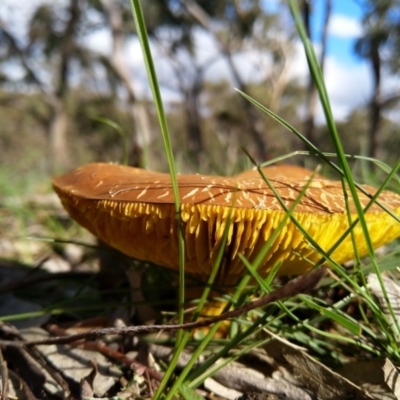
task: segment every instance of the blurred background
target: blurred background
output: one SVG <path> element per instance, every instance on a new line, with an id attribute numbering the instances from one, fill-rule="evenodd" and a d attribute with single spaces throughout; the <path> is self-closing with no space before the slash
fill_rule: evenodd
<path id="1" fill-rule="evenodd" d="M 165 156 L 129 3 L 125 0 L 33 0 L 26 2 L 2 0 L 0 7 L 0 188 L 3 195 L 11 191 L 27 192 L 50 190 L 49 176 L 90 161 L 120 161 L 122 154 L 122 141 L 117 131 L 106 123 L 104 119 L 120 125 L 127 140 L 130 164 L 157 170 L 166 170 Z M 233 89 L 238 88 L 249 94 L 293 125 L 322 150 L 331 151 L 333 147 L 327 135 L 323 116 L 292 19 L 285 1 L 232 0 L 228 1 L 188 0 L 153 0 L 142 2 L 179 171 L 230 174 L 249 166 L 243 147 L 259 162 L 296 150 L 306 150 L 303 144 L 283 127 L 257 110 Z M 346 152 L 379 158 L 392 165 L 398 160 L 400 145 L 399 121 L 400 69 L 400 3 L 396 0 L 310 0 L 301 2 L 306 28 L 320 58 L 339 131 Z M 305 163 L 299 158 L 293 162 Z"/>

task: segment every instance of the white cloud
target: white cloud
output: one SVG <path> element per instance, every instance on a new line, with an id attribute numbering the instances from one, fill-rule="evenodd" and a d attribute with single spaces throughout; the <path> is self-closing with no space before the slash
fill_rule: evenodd
<path id="1" fill-rule="evenodd" d="M 367 63 L 357 64 L 350 66 L 333 57 L 327 57 L 325 68 L 325 78 L 327 89 L 329 94 L 335 120 L 344 120 L 354 108 L 364 106 L 369 100 L 372 89 L 370 73 Z M 139 43 L 136 38 L 128 42 L 126 53 L 138 95 L 147 97 L 151 96 L 148 85 Z M 179 92 L 172 89 L 176 84 L 176 78 L 166 57 L 161 54 L 157 46 L 151 45 L 152 51 L 161 87 L 163 97 L 166 102 L 179 100 Z M 262 74 L 257 70 L 254 57 L 259 61 L 261 56 L 250 49 L 234 56 L 234 62 L 245 82 L 259 80 Z M 309 70 L 302 46 L 298 41 L 290 67 L 290 75 L 306 84 L 309 77 Z M 217 58 L 206 70 L 205 77 L 212 80 L 228 79 L 234 87 L 235 83 L 225 60 L 221 56 Z M 212 42 L 205 36 L 201 35 L 195 39 L 204 54 L 198 56 L 197 62 L 207 64 L 207 59 L 205 49 L 209 46 L 209 54 L 218 55 L 215 47 L 211 46 Z M 318 108 L 317 123 L 324 123 L 325 121 L 321 107 Z M 269 65 L 270 60 L 265 56 L 264 66 Z"/>
<path id="2" fill-rule="evenodd" d="M 373 89 L 373 81 L 370 67 L 367 61 L 359 64 L 348 65 L 341 63 L 338 58 L 328 57 L 326 61 L 325 76 L 325 80 L 335 119 L 339 121 L 346 119 L 354 109 L 367 106 L 371 98 Z M 382 89 L 383 97 L 389 96 L 400 91 L 400 78 L 395 75 L 390 75 L 383 71 L 382 82 Z M 397 121 L 400 121 L 400 113 L 397 108 L 385 113 L 386 116 Z M 324 117 L 321 107 L 317 117 L 318 122 L 324 122 Z"/>
<path id="3" fill-rule="evenodd" d="M 372 82 L 369 67 L 366 62 L 351 65 L 344 63 L 336 57 L 328 56 L 325 61 L 324 77 L 334 117 L 338 121 L 346 119 L 354 108 L 365 106 L 369 100 L 372 92 Z M 296 54 L 291 65 L 291 74 L 298 79 L 304 84 L 308 83 L 310 74 L 309 69 L 302 45 L 299 41 L 296 45 Z M 326 123 L 321 105 L 318 108 L 316 119 L 319 124 Z M 315 50 L 318 55 L 320 49 L 317 47 Z"/>
<path id="4" fill-rule="evenodd" d="M 38 7 L 44 4 L 56 4 L 57 7 L 63 7 L 67 4 L 67 0 L 33 0 L 20 2 L 12 0 L 1 0 L 0 17 L 5 22 L 8 29 L 21 41 L 21 38 L 26 39 L 28 28 L 28 22 Z"/>
<path id="5" fill-rule="evenodd" d="M 107 55 L 111 53 L 112 45 L 111 33 L 109 29 L 103 28 L 85 37 L 84 38 L 84 44 L 93 51 L 103 55 Z"/>
<path id="6" fill-rule="evenodd" d="M 295 50 L 293 55 L 293 59 L 289 66 L 290 74 L 294 77 L 300 80 L 301 83 L 306 84 L 309 76 L 309 71 L 306 57 L 303 46 L 300 41 L 301 40 L 296 40 L 295 46 Z M 318 54 L 318 48 L 314 47 L 315 50 Z"/>
<path id="7" fill-rule="evenodd" d="M 198 28 L 194 30 L 194 43 L 197 62 L 200 64 L 206 64 L 210 63 L 214 59 L 219 56 L 217 44 L 215 40 L 210 33 L 207 32 L 203 29 L 198 29 Z"/>
<path id="8" fill-rule="evenodd" d="M 369 101 L 372 90 L 372 81 L 369 68 L 367 63 L 350 65 L 345 64 L 338 58 L 328 57 L 326 61 L 325 74 L 326 83 L 331 102 L 334 115 L 337 120 L 344 120 L 354 108 L 365 106 Z M 214 39 L 207 33 L 199 29 L 194 33 L 197 65 L 205 67 L 205 78 L 215 80 L 226 79 L 235 85 L 226 61 L 220 54 Z M 234 62 L 243 80 L 247 82 L 258 80 L 271 66 L 270 56 L 250 46 L 234 56 Z M 151 95 L 139 42 L 136 38 L 126 42 L 125 54 L 132 76 L 138 96 L 150 97 Z M 177 85 L 177 78 L 172 69 L 167 58 L 159 47 L 151 43 L 151 47 L 162 91 L 163 98 L 166 102 L 179 100 L 179 92 L 175 89 Z M 354 38 L 359 36 L 362 31 L 360 21 L 337 13 L 331 16 L 329 31 L 330 35 L 342 38 Z M 297 42 L 290 68 L 290 75 L 300 79 L 303 83 L 307 82 L 309 75 L 308 67 L 301 44 Z M 85 44 L 90 48 L 103 54 L 111 54 L 111 36 L 109 30 L 103 29 L 85 38 Z M 384 76 L 384 93 L 392 92 L 400 87 L 400 79 L 388 76 Z M 3 18 L 14 15 L 11 0 L 5 0 L 9 6 L 0 13 Z M 321 107 L 316 120 L 320 123 L 325 122 Z M 34 7 L 24 9 L 24 15 L 26 21 Z M 180 60 L 185 68 L 191 68 L 190 64 L 183 56 Z M 42 2 L 51 0 L 32 0 L 32 4 L 36 5 Z M 56 0 L 60 5 L 66 0 Z"/>
<path id="9" fill-rule="evenodd" d="M 328 30 L 329 35 L 347 39 L 360 37 L 362 34 L 362 27 L 360 21 L 354 18 L 339 14 L 333 14 L 330 19 Z"/>
<path id="10" fill-rule="evenodd" d="M 358 107 L 363 106 L 369 101 L 372 90 L 372 85 L 369 68 L 366 63 L 349 66 L 341 63 L 337 58 L 328 57 L 326 61 L 325 74 L 325 79 L 328 92 L 332 105 L 333 113 L 336 120 L 344 120 L 352 110 Z"/>

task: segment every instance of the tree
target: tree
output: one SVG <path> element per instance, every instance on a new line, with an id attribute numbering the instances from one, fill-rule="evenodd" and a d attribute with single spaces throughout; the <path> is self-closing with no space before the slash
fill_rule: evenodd
<path id="1" fill-rule="evenodd" d="M 233 55 L 238 49 L 238 43 L 242 42 L 252 31 L 253 27 L 258 15 L 262 13 L 259 1 L 250 1 L 246 5 L 236 2 L 230 5 L 224 3 L 225 19 L 228 23 L 228 30 L 216 28 L 211 17 L 201 5 L 193 0 L 182 0 L 181 2 L 187 11 L 200 25 L 204 29 L 214 37 L 216 42 L 219 46 L 220 50 L 228 65 L 238 89 L 244 92 L 248 92 L 246 83 L 241 77 L 240 73 L 233 60 Z M 242 104 L 247 116 L 247 131 L 256 145 L 256 156 L 260 161 L 268 159 L 268 156 L 264 136 L 263 126 L 257 111 L 247 100 L 242 99 Z"/>
<path id="2" fill-rule="evenodd" d="M 159 72 L 167 64 L 168 75 L 160 80 L 161 89 L 173 89 L 179 96 L 179 100 L 172 100 L 166 107 L 173 135 L 177 137 L 173 144 L 187 167 L 197 170 L 207 164 L 209 150 L 213 147 L 211 126 L 218 120 L 226 127 L 231 124 L 222 134 L 234 136 L 229 141 L 246 147 L 259 162 L 269 158 L 270 149 L 281 149 L 276 140 L 274 123 L 233 90 L 234 86 L 253 95 L 276 112 L 291 108 L 290 119 L 297 114 L 294 106 L 299 100 L 299 85 L 294 85 L 288 70 L 294 53 L 293 32 L 283 20 L 281 13 L 269 14 L 258 0 L 240 2 L 199 0 L 163 1 L 142 2 L 151 44 Z M 68 0 L 67 3 L 40 3 L 29 21 L 28 37 L 23 37 L 20 30 L 14 30 L 9 20 L 0 22 L 0 70 L 1 88 L 17 96 L 29 91 L 34 94 L 40 93 L 39 101 L 44 107 L 32 107 L 33 102 L 22 96 L 32 115 L 46 127 L 49 149 L 43 159 L 49 160 L 50 170 L 65 169 L 70 162 L 69 158 L 82 157 L 73 148 L 76 142 L 87 140 L 103 156 L 100 145 L 113 139 L 108 130 L 89 120 L 95 116 L 109 117 L 119 115 L 127 132 L 131 131 L 131 164 L 140 165 L 141 148 L 146 147 L 153 162 L 151 167 L 165 167 L 159 155 L 161 146 L 152 133 L 156 126 L 156 116 L 150 99 L 138 97 L 138 88 L 129 64 L 130 54 L 125 54 L 127 41 L 137 38 L 129 3 L 122 0 Z M 209 68 L 216 61 L 223 60 L 231 76 L 227 83 L 228 89 L 213 91 L 213 102 L 206 97 L 212 92 L 205 89 Z M 111 35 L 111 54 L 97 52 L 85 43 L 85 38 L 100 29 L 104 29 Z M 213 41 L 213 56 L 199 59 L 197 47 L 199 33 Z M 243 54 L 258 54 L 252 61 L 257 73 L 249 79 L 244 78 L 241 69 Z M 23 76 L 16 79 L 8 70 L 17 64 L 23 72 Z M 90 149 L 82 156 L 87 162 L 94 153 Z M 225 100 L 234 106 L 231 110 L 222 107 Z M 113 143 L 112 155 L 120 154 Z M 223 118 L 232 110 L 232 118 Z M 100 138 L 93 137 L 96 130 Z"/>
<path id="3" fill-rule="evenodd" d="M 397 0 L 366 0 L 362 2 L 365 10 L 363 21 L 364 35 L 356 42 L 355 51 L 359 56 L 368 60 L 370 64 L 371 68 L 373 83 L 373 92 L 369 104 L 369 117 L 370 121 L 368 134 L 367 153 L 368 157 L 377 157 L 379 152 L 380 145 L 379 138 L 382 120 L 382 113 L 385 109 L 400 99 L 400 92 L 387 94 L 383 94 L 382 84 L 383 72 L 388 69 L 392 72 L 398 71 L 400 66 L 398 61 L 399 57 L 399 51 L 396 45 L 400 44 L 400 6 Z"/>
<path id="4" fill-rule="evenodd" d="M 305 135 L 310 142 L 314 143 L 316 142 L 315 131 L 315 117 L 318 103 L 317 90 L 312 76 L 310 76 L 308 86 L 307 106 L 305 124 Z M 331 0 L 325 0 L 325 15 L 323 27 L 320 41 L 321 49 L 319 60 L 320 67 L 322 72 L 324 71 L 326 54 L 327 38 L 328 28 L 332 9 Z M 312 36 L 310 20 L 312 11 L 312 0 L 304 0 L 303 5 L 303 10 L 304 22 L 308 36 L 312 41 Z"/>
<path id="5" fill-rule="evenodd" d="M 32 17 L 29 24 L 29 40 L 24 46 L 4 21 L 0 20 L 0 41 L 7 46 L 2 58 L 0 61 L 5 62 L 16 61 L 24 71 L 23 81 L 25 85 L 33 86 L 41 92 L 43 100 L 47 105 L 50 115 L 47 122 L 49 149 L 48 157 L 51 171 L 62 170 L 69 166 L 69 150 L 67 134 L 68 130 L 68 117 L 66 107 L 66 102 L 69 90 L 69 78 L 72 61 L 85 53 L 81 51 L 76 39 L 77 30 L 81 15 L 81 6 L 79 0 L 70 0 L 66 10 L 67 17 L 63 22 L 57 17 L 55 8 L 47 4 L 38 7 Z M 52 77 L 46 76 L 47 72 L 39 73 L 41 68 L 35 60 L 42 57 L 55 64 Z M 48 81 L 53 81 L 54 85 L 49 85 Z M 7 80 L 13 80 L 9 76 Z"/>
<path id="6" fill-rule="evenodd" d="M 127 102 L 132 121 L 136 129 L 133 139 L 133 144 L 130 153 L 130 157 L 129 164 L 137 166 L 143 166 L 142 161 L 142 148 L 149 148 L 152 138 L 151 129 L 147 107 L 144 103 L 137 98 L 133 80 L 129 68 L 125 51 L 125 45 L 127 40 L 133 33 L 133 25 L 131 21 L 127 23 L 124 17 L 130 11 L 127 7 L 127 3 L 123 3 L 113 0 L 99 0 L 99 4 L 96 9 L 103 12 L 111 31 L 112 41 L 112 52 L 109 60 L 102 57 L 101 60 L 106 67 L 111 69 L 120 85 L 126 90 L 127 96 Z"/>

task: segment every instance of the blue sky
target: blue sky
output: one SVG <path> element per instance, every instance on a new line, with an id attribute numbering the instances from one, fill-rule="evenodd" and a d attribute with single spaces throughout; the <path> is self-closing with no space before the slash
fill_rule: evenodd
<path id="1" fill-rule="evenodd" d="M 326 84 L 335 118 L 339 120 L 346 119 L 353 109 L 368 104 L 372 91 L 372 81 L 368 62 L 359 58 L 354 51 L 355 42 L 362 34 L 362 24 L 363 10 L 358 1 L 354 0 L 332 0 L 332 9 L 328 29 L 327 50 L 324 75 Z M 311 26 L 313 43 L 318 55 L 320 48 L 320 39 L 325 16 L 325 0 L 312 0 Z M 309 72 L 302 45 L 298 41 L 297 53 L 292 62 L 295 67 L 295 76 L 309 80 Z M 282 12 L 282 3 L 278 0 L 264 0 L 263 6 L 271 12 Z M 322 123 L 324 119 L 322 109 L 319 109 L 317 120 Z"/>
<path id="2" fill-rule="evenodd" d="M 329 33 L 328 37 L 327 50 L 329 55 L 333 57 L 339 58 L 344 62 L 351 64 L 358 64 L 363 62 L 354 53 L 354 47 L 356 28 L 361 29 L 361 21 L 363 14 L 362 8 L 358 2 L 354 0 L 333 0 L 331 12 L 331 29 L 333 25 L 337 28 Z M 325 15 L 325 0 L 312 0 L 311 28 L 312 32 L 312 38 L 315 43 L 320 41 Z M 275 0 L 263 0 L 263 7 L 271 12 L 280 12 L 279 7 L 279 1 Z M 339 20 L 341 22 L 339 27 L 338 24 Z"/>
<path id="3" fill-rule="evenodd" d="M 339 0 L 335 1 L 332 1 L 332 8 L 331 17 L 333 22 L 342 16 L 343 35 L 336 35 L 332 30 L 328 38 L 327 49 L 329 55 L 339 59 L 344 63 L 352 65 L 353 64 L 359 64 L 365 62 L 354 54 L 354 44 L 357 38 L 351 35 L 356 32 L 354 31 L 357 23 L 361 29 L 361 22 L 363 14 L 363 11 L 358 2 L 350 0 Z M 314 6 L 312 18 L 312 28 L 315 35 L 313 39 L 316 38 L 319 40 L 324 22 L 325 0 L 314 0 Z M 338 33 L 339 26 L 335 33 Z"/>

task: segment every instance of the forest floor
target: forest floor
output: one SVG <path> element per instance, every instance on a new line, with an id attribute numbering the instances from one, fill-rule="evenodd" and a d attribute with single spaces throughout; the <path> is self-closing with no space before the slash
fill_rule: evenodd
<path id="1" fill-rule="evenodd" d="M 5 198 L 0 205 L 0 302 L 1 398 L 35 399 L 88 399 L 92 398 L 135 399 L 153 397 L 173 354 L 175 333 L 155 332 L 137 335 L 116 334 L 98 337 L 88 337 L 68 343 L 51 343 L 36 345 L 29 342 L 45 341 L 55 337 L 84 333 L 94 329 L 113 328 L 151 324 L 161 320 L 165 323 L 173 321 L 170 291 L 162 295 L 160 288 L 165 288 L 174 277 L 147 265 L 140 265 L 98 244 L 95 239 L 71 221 L 53 193 L 21 200 L 18 196 Z M 292 343 L 265 328 L 253 340 L 262 343 L 212 373 L 194 390 L 185 385 L 180 391 L 183 398 L 192 399 L 390 399 L 396 399 L 398 371 L 389 360 L 365 355 L 361 352 L 346 356 L 345 362 L 329 357 L 318 356 L 312 349 Z M 194 335 L 177 361 L 176 374 L 186 365 L 201 339 Z M 210 342 L 193 368 L 200 366 L 210 355 L 215 354 L 230 337 Z M 219 363 L 244 348 L 237 345 Z M 159 304 L 168 304 L 163 311 Z"/>

